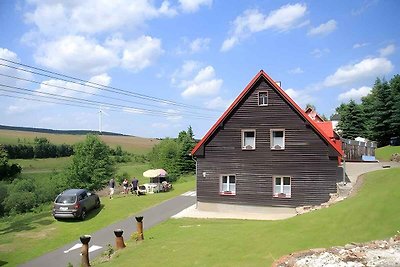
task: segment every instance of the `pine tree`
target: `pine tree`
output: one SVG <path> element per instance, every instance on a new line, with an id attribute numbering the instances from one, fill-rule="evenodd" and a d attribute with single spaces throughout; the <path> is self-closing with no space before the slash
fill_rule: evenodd
<path id="1" fill-rule="evenodd" d="M 375 98 L 373 108 L 374 106 L 374 112 L 372 117 L 374 121 L 372 128 L 372 134 L 373 140 L 377 141 L 379 146 L 383 146 L 389 144 L 389 140 L 392 135 L 390 124 L 391 118 L 393 111 L 393 103 L 391 97 L 391 93 L 389 84 L 385 80 L 381 81 L 378 77 L 373 88 Z"/>
<path id="2" fill-rule="evenodd" d="M 398 136 L 400 136 L 400 75 L 396 75 L 390 80 L 391 96 L 393 103 L 392 109 L 393 109 L 390 120 L 391 134 L 392 132 L 393 137 Z"/>
<path id="3" fill-rule="evenodd" d="M 341 120 L 339 124 L 340 128 L 342 132 L 342 137 L 349 139 L 354 139 L 359 136 L 362 136 L 365 130 L 364 126 L 363 117 L 362 111 L 360 105 L 356 104 L 354 100 L 350 100 L 349 104 L 342 104 L 340 109 L 336 111 L 338 111 L 341 116 Z"/>

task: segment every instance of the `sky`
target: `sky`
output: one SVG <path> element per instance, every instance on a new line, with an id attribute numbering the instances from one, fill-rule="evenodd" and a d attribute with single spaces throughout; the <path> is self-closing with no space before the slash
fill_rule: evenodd
<path id="1" fill-rule="evenodd" d="M 100 130 L 144 137 L 176 137 L 180 131 L 192 126 L 196 138 L 201 138 L 216 121 L 256 74 L 262 69 L 274 80 L 281 81 L 282 87 L 297 104 L 304 108 L 308 104 L 314 105 L 319 113 L 329 117 L 341 103 L 353 99 L 357 101 L 369 93 L 377 77 L 389 80 L 399 72 L 400 15 L 400 2 L 396 0 L 312 1 L 277 1 L 160 0 L 84 0 L 63 1 L 59 0 L 0 0 L 0 124 L 5 125 L 66 130 Z"/>

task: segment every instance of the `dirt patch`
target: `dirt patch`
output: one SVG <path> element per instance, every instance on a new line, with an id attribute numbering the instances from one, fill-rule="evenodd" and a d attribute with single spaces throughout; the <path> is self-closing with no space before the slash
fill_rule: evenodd
<path id="1" fill-rule="evenodd" d="M 53 227 L 53 228 L 44 229 L 44 230 L 37 232 L 31 232 L 33 231 L 27 232 L 20 232 L 15 235 L 17 238 L 21 238 L 38 239 L 43 239 L 50 235 L 56 228 Z"/>
<path id="2" fill-rule="evenodd" d="M 348 244 L 342 247 L 334 247 L 326 249 L 314 249 L 298 252 L 288 255 L 282 257 L 273 263 L 272 267 L 309 267 L 330 266 L 353 267 L 376 266 L 400 266 L 400 237 L 399 235 L 386 240 L 381 240 L 358 244 L 354 243 Z"/>
<path id="3" fill-rule="evenodd" d="M 0 252 L 9 252 L 13 251 L 13 247 L 12 249 L 11 245 L 5 244 L 0 244 Z"/>
<path id="4" fill-rule="evenodd" d="M 356 182 L 353 187 L 351 191 L 350 192 L 349 196 L 348 196 L 349 198 L 355 196 L 358 192 L 364 183 L 364 180 L 366 176 L 366 174 L 364 174 L 360 175 L 357 179 Z"/>

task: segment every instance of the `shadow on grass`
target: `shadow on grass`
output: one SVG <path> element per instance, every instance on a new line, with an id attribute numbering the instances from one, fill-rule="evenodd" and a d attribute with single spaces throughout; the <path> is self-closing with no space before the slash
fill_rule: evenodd
<path id="1" fill-rule="evenodd" d="M 92 210 L 87 213 L 87 217 L 86 217 L 85 221 L 88 221 L 92 219 L 97 216 L 104 207 L 104 204 L 101 204 L 99 208 L 95 209 Z M 57 219 L 61 222 L 71 223 L 75 223 L 81 221 L 79 218 L 64 218 L 62 219 Z"/>
<path id="2" fill-rule="evenodd" d="M 34 214 L 29 214 L 21 215 L 21 217 L 13 218 L 10 219 L 9 226 L 0 229 L 0 235 L 7 234 L 12 232 L 16 232 L 32 230 L 42 225 L 49 225 L 55 222 L 53 221 L 48 218 L 49 216 L 49 212 L 40 212 L 42 213 Z"/>
<path id="3" fill-rule="evenodd" d="M 3 266 L 7 264 L 8 262 L 0 260 L 0 266 Z"/>

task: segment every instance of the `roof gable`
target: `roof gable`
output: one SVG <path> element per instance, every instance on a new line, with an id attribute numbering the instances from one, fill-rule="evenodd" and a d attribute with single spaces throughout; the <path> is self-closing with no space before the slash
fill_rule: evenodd
<path id="1" fill-rule="evenodd" d="M 285 93 L 283 89 L 276 84 L 262 69 L 249 83 L 239 95 L 217 121 L 209 130 L 201 140 L 197 144 L 193 149 L 191 153 L 193 155 L 206 143 L 217 130 L 220 125 L 225 121 L 234 110 L 245 98 L 251 90 L 256 83 L 261 79 L 265 79 L 272 87 L 277 93 L 281 95 L 284 100 L 296 111 L 298 115 L 308 122 L 314 131 L 331 147 L 339 154 L 337 155 L 342 155 L 343 153 L 337 144 L 335 140 L 326 135 L 326 133 L 320 129 L 314 121 Z"/>

